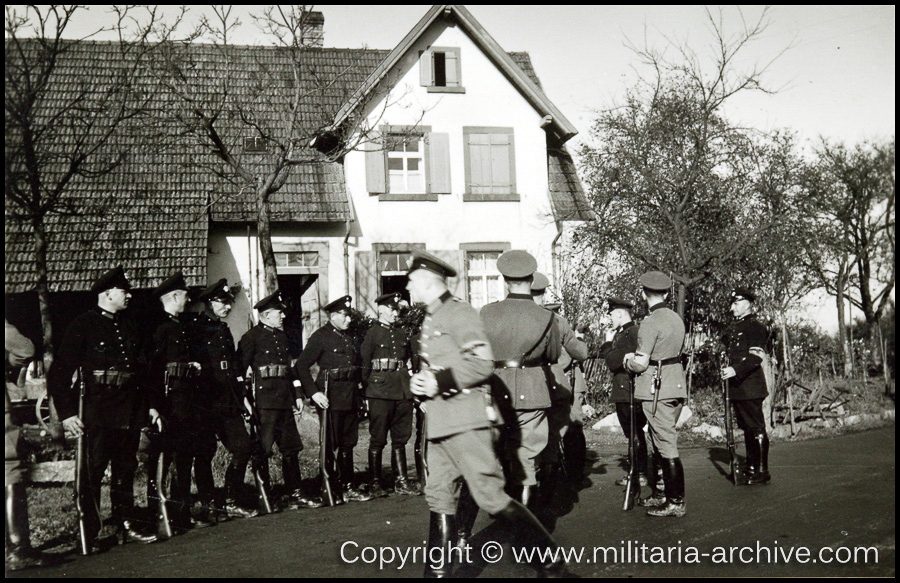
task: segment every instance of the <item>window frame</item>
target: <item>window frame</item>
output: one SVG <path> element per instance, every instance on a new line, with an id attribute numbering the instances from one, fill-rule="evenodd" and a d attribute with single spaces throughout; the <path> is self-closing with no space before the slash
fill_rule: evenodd
<path id="1" fill-rule="evenodd" d="M 469 260 L 470 254 L 479 253 L 497 253 L 498 258 L 502 253 L 511 249 L 511 244 L 506 242 L 486 243 L 460 243 L 460 250 L 464 253 L 463 262 L 465 269 L 465 275 L 464 275 L 466 299 L 472 306 L 472 291 L 470 281 L 471 273 L 469 269 Z M 498 269 L 495 274 L 486 272 L 483 274 L 476 273 L 476 277 L 484 278 L 495 275 L 499 277 L 501 297 L 496 300 L 491 300 L 488 293 L 485 294 L 485 299 L 491 301 L 486 301 L 484 305 L 496 301 L 504 300 L 503 287 L 503 278 Z M 487 286 L 485 290 L 487 293 Z"/>
<path id="2" fill-rule="evenodd" d="M 389 125 L 382 128 L 382 153 L 384 162 L 385 192 L 379 194 L 379 201 L 429 201 L 434 202 L 438 200 L 438 195 L 431 192 L 431 177 L 429 143 L 429 136 L 431 132 L 431 126 L 407 126 Z M 421 162 L 424 181 L 424 188 L 422 192 L 391 192 L 391 185 L 389 163 L 388 164 L 390 150 L 389 145 L 392 136 L 405 137 L 417 136 L 421 139 L 422 151 Z"/>
<path id="3" fill-rule="evenodd" d="M 514 127 L 489 127 L 467 126 L 463 128 L 464 163 L 465 167 L 465 189 L 463 195 L 463 202 L 519 202 L 521 197 L 517 190 L 515 158 L 515 138 Z M 469 136 L 474 135 L 509 135 L 508 169 L 510 181 L 509 187 L 510 193 L 471 193 L 472 171 L 472 163 Z"/>
<path id="4" fill-rule="evenodd" d="M 461 72 L 461 52 L 460 47 L 450 47 L 443 46 L 439 47 L 430 47 L 426 50 L 420 53 L 420 67 L 424 67 L 427 69 L 420 73 L 420 84 L 425 87 L 428 93 L 453 93 L 464 94 L 466 91 L 462 83 Z M 445 76 L 445 85 L 439 86 L 435 84 L 436 81 L 435 60 L 434 54 L 441 54 L 445 55 L 445 63 L 447 62 L 446 55 L 450 54 L 454 55 L 455 64 L 456 80 L 453 84 L 446 84 L 446 73 Z M 425 75 L 427 71 L 427 82 Z"/>

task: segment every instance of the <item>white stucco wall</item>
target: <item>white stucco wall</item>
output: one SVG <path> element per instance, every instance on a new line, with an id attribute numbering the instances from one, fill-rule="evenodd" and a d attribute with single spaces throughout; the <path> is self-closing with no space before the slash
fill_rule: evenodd
<path id="1" fill-rule="evenodd" d="M 438 202 L 407 202 L 379 201 L 379 196 L 369 196 L 366 184 L 365 152 L 356 151 L 346 155 L 345 170 L 347 184 L 359 221 L 359 251 L 371 250 L 373 243 L 425 243 L 427 249 L 459 249 L 459 244 L 469 242 L 508 242 L 514 248 L 525 248 L 537 256 L 540 270 L 551 271 L 551 243 L 557 234 L 549 202 L 545 131 L 540 128 L 541 117 L 468 36 L 459 28 L 435 24 L 408 52 L 386 79 L 397 81 L 390 95 L 369 107 L 371 125 L 419 125 L 449 135 L 452 194 L 439 196 Z M 467 126 L 514 128 L 516 184 L 522 202 L 463 202 L 465 172 L 463 130 Z M 429 93 L 419 82 L 419 53 L 430 46 L 459 47 L 463 94 Z M 385 101 L 396 102 L 385 110 Z"/>

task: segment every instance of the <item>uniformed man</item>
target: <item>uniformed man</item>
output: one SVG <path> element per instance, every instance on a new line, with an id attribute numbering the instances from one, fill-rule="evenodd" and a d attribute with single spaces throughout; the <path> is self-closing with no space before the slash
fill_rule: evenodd
<path id="1" fill-rule="evenodd" d="M 133 483 L 141 428 L 149 422 L 153 426 L 159 418 L 146 372 L 146 359 L 140 348 L 141 343 L 133 325 L 123 314 L 131 297 L 130 286 L 121 265 L 100 276 L 89 291 L 97 298 L 97 307 L 75 319 L 66 331 L 56 357 L 48 372 L 48 393 L 53 398 L 66 434 L 75 439 L 84 434 L 85 448 L 84 470 L 79 490 L 88 541 L 88 549 L 93 549 L 101 527 L 99 512 L 102 480 L 107 466 L 111 464 L 111 487 L 112 517 L 123 537 L 137 542 L 148 543 L 157 540 L 156 535 L 143 533 L 135 529 Z M 84 383 L 83 417 L 79 417 L 79 387 L 71 381 L 77 371 Z"/>
<path id="2" fill-rule="evenodd" d="M 633 485 L 638 489 L 649 484 L 647 470 L 647 446 L 643 428 L 647 422 L 640 402 L 636 401 L 633 412 L 631 405 L 632 397 L 631 374 L 624 366 L 624 355 L 636 353 L 638 346 L 638 327 L 632 320 L 631 311 L 634 306 L 631 301 L 612 296 L 608 300 L 608 312 L 612 321 L 612 328 L 607 331 L 606 342 L 599 348 L 599 356 L 603 359 L 613 376 L 609 401 L 615 404 L 618 420 L 626 438 L 630 440 L 632 413 L 634 420 L 634 441 L 632 445 L 638 483 Z M 623 487 L 627 484 L 628 474 L 615 483 Z M 627 467 L 629 474 L 633 468 Z M 660 492 L 653 493 L 661 496 Z"/>
<path id="3" fill-rule="evenodd" d="M 769 346 L 770 335 L 765 325 L 757 319 L 753 312 L 754 294 L 748 288 L 738 287 L 732 293 L 731 311 L 735 318 L 723 338 L 727 351 L 728 363 L 721 371 L 721 377 L 730 383 L 730 395 L 738 425 L 743 430 L 747 454 L 747 466 L 744 472 L 744 485 L 765 484 L 769 482 L 768 461 L 769 442 L 763 411 L 763 402 L 768 393 L 762 362 Z"/>
<path id="4" fill-rule="evenodd" d="M 305 496 L 301 488 L 302 477 L 298 457 L 303 445 L 294 417 L 302 412 L 303 404 L 300 380 L 292 368 L 287 336 L 283 329 L 285 306 L 281 299 L 280 292 L 276 292 L 255 303 L 254 308 L 258 311 L 259 323 L 245 333 L 238 343 L 237 358 L 240 374 L 250 369 L 255 389 L 255 402 L 259 413 L 260 437 L 265 454 L 271 457 L 273 446 L 277 442 L 282 458 L 282 473 L 285 486 L 289 493 L 287 499 L 292 508 L 313 508 L 322 506 L 322 502 Z"/>
<path id="5" fill-rule="evenodd" d="M 203 479 L 202 470 L 197 474 L 198 508 L 191 509 L 191 476 L 195 459 L 199 456 L 213 457 L 215 450 L 215 440 L 205 439 L 199 428 L 205 405 L 197 389 L 197 380 L 202 366 L 192 358 L 184 310 L 188 302 L 188 289 L 182 273 L 177 272 L 161 283 L 152 293 L 160 300 L 167 319 L 153 332 L 149 371 L 156 391 L 161 394 L 162 413 L 165 419 L 165 443 L 157 443 L 148 463 L 148 476 L 155 476 L 159 455 L 165 455 L 164 464 L 172 455 L 177 473 L 172 486 L 173 500 L 180 506 L 173 521 L 181 528 L 210 526 L 216 523 L 210 518 L 208 509 L 213 497 L 213 484 Z M 155 487 L 163 487 L 148 479 L 148 491 L 152 482 Z"/>
<path id="6" fill-rule="evenodd" d="M 389 430 L 391 435 L 391 465 L 393 470 L 395 491 L 402 494 L 413 493 L 407 478 L 406 446 L 412 433 L 413 406 L 412 395 L 409 388 L 410 345 L 404 330 L 393 325 L 399 316 L 399 303 L 402 297 L 399 293 L 389 293 L 378 297 L 375 302 L 378 307 L 378 321 L 370 327 L 361 346 L 362 378 L 367 384 L 365 394 L 368 401 L 370 441 L 368 455 L 371 480 L 370 491 L 373 495 L 382 495 L 382 454 Z"/>
<path id="7" fill-rule="evenodd" d="M 5 320 L 5 370 L 6 374 L 5 401 L 5 448 L 6 452 L 5 473 L 5 497 L 6 543 L 5 566 L 8 571 L 12 571 L 55 564 L 56 558 L 36 550 L 31 546 L 25 476 L 27 468 L 19 453 L 19 426 L 13 422 L 11 411 L 11 403 L 8 384 L 19 378 L 20 372 L 34 356 L 35 352 L 34 344 Z"/>
<path id="8" fill-rule="evenodd" d="M 324 307 L 329 316 L 329 322 L 313 333 L 295 365 L 296 374 L 301 381 L 304 392 L 316 405 L 322 422 L 322 416 L 327 414 L 328 430 L 326 448 L 326 462 L 331 468 L 337 462 L 345 500 L 366 501 L 372 499 L 371 495 L 354 486 L 353 449 L 358 442 L 358 411 L 360 402 L 361 358 L 358 344 L 347 332 L 351 322 L 351 296 L 344 296 L 331 302 Z M 316 363 L 319 367 L 318 377 L 314 380 L 310 369 Z"/>
<path id="9" fill-rule="evenodd" d="M 651 516 L 672 516 L 679 517 L 685 514 L 685 487 L 683 467 L 678 453 L 676 423 L 686 399 L 686 382 L 680 356 L 685 336 L 685 326 L 679 315 L 666 306 L 665 299 L 672 280 L 665 274 L 655 270 L 642 275 L 639 280 L 650 313 L 639 325 L 637 351 L 624 356 L 625 369 L 637 374 L 635 381 L 635 399 L 640 402 L 648 422 L 652 447 L 661 459 L 663 467 L 665 498 L 653 497 L 642 500 L 644 506 L 654 506 L 646 513 Z"/>
<path id="10" fill-rule="evenodd" d="M 205 308 L 190 324 L 191 347 L 194 360 L 200 363 L 200 375 L 197 381 L 198 391 L 207 405 L 205 415 L 199 420 L 205 439 L 217 437 L 233 457 L 225 473 L 225 501 L 224 509 L 225 515 L 244 518 L 257 516 L 257 511 L 244 508 L 237 503 L 237 494 L 244 481 L 246 470 L 252 454 L 252 445 L 242 417 L 243 407 L 242 403 L 246 388 L 244 377 L 239 375 L 234 340 L 228 325 L 224 321 L 230 313 L 235 298 L 225 277 L 205 288 L 198 300 L 204 302 Z M 195 472 L 198 483 L 202 480 L 212 483 L 212 456 L 195 460 Z"/>
<path id="11" fill-rule="evenodd" d="M 414 251 L 408 274 L 411 301 L 425 304 L 427 313 L 420 335 L 418 350 L 422 369 L 412 377 L 411 386 L 412 393 L 427 401 L 428 478 L 425 488 L 425 497 L 431 512 L 425 577 L 450 576 L 453 552 L 448 550 L 456 541 L 455 516 L 462 477 L 478 507 L 493 515 L 499 515 L 512 522 L 529 546 L 545 549 L 556 546 L 550 535 L 529 511 L 505 492 L 502 468 L 495 453 L 493 427 L 497 420 L 497 413 L 492 404 L 489 380 L 493 373 L 493 353 L 479 316 L 470 305 L 452 296 L 448 290 L 446 279 L 457 275 L 454 267 L 424 251 Z M 564 563 L 547 561 L 539 567 L 551 573 L 564 572 Z"/>
<path id="12" fill-rule="evenodd" d="M 506 299 L 486 305 L 481 309 L 481 317 L 495 356 L 495 373 L 501 394 L 509 401 L 503 405 L 514 410 L 514 419 L 510 420 L 506 444 L 510 473 L 508 477 L 511 486 L 523 504 L 528 505 L 536 493 L 537 477 L 537 458 L 547 446 L 549 433 L 547 413 L 551 406 L 550 385 L 550 366 L 558 361 L 561 350 L 558 317 L 535 303 L 530 291 L 537 263 L 533 256 L 521 249 L 504 252 L 497 260 L 497 268 L 503 276 L 509 293 Z"/>
<path id="13" fill-rule="evenodd" d="M 567 319 L 559 314 L 559 304 L 546 304 L 546 292 L 550 285 L 549 277 L 540 272 L 535 272 L 530 292 L 536 303 L 556 314 L 556 322 L 562 347 L 558 362 L 550 366 L 553 376 L 553 382 L 550 387 L 552 405 L 548 415 L 548 443 L 541 455 L 541 488 L 546 499 L 552 496 L 559 470 L 559 449 L 561 443 L 572 425 L 575 431 L 580 431 L 583 421 L 580 402 L 575 406 L 576 398 L 568 374 L 588 357 L 588 346 L 572 328 Z M 569 477 L 577 483 L 581 482 L 584 458 L 580 455 L 575 455 L 582 462 L 577 474 Z"/>

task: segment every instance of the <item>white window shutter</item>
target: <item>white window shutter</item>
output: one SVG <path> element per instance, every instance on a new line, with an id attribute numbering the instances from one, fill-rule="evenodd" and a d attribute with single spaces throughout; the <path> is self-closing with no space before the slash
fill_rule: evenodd
<path id="1" fill-rule="evenodd" d="M 433 72 L 433 52 L 430 50 L 426 50 L 421 53 L 419 61 L 420 71 L 420 86 L 430 87 L 434 85 Z"/>
<path id="2" fill-rule="evenodd" d="M 430 192 L 436 194 L 451 194 L 449 133 L 430 133 L 427 141 L 428 145 L 428 161 L 430 172 Z"/>
<path id="3" fill-rule="evenodd" d="M 386 153 L 381 134 L 380 132 L 371 132 L 369 141 L 363 145 L 365 152 L 366 176 L 367 189 L 369 193 L 373 195 L 380 194 L 387 192 L 386 185 Z"/>

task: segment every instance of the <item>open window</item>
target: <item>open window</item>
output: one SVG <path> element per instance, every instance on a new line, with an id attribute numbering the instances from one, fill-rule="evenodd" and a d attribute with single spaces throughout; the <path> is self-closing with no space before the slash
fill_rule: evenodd
<path id="1" fill-rule="evenodd" d="M 433 47 L 421 53 L 420 62 L 420 82 L 422 86 L 426 87 L 428 92 L 451 93 L 465 93 L 465 89 L 461 83 L 460 49 L 456 47 Z"/>

